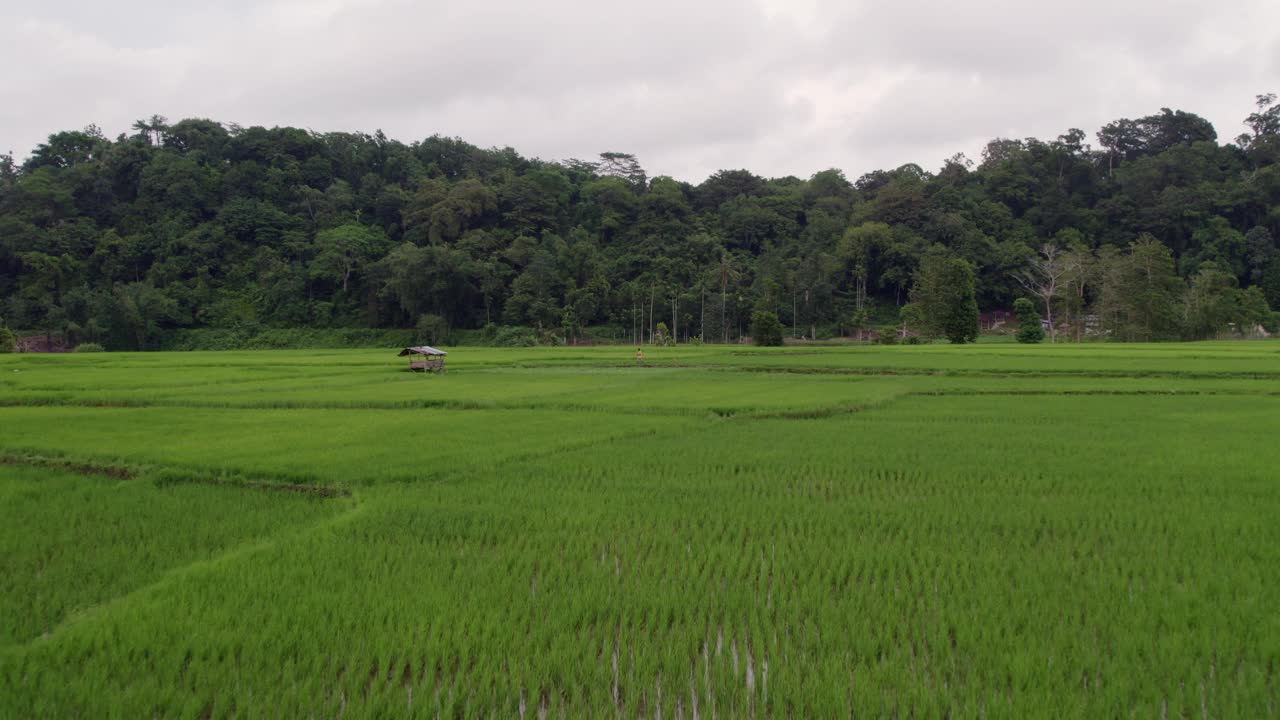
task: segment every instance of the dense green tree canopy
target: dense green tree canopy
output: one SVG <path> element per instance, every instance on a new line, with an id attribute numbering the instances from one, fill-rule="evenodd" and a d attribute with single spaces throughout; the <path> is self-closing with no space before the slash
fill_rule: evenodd
<path id="1" fill-rule="evenodd" d="M 1015 300 L 1014 310 L 1018 323 L 1018 329 L 1016 335 L 1016 339 L 1019 343 L 1032 344 L 1043 342 L 1045 336 L 1040 315 L 1032 301 L 1026 297 Z"/>
<path id="2" fill-rule="evenodd" d="M 433 333 L 507 323 L 570 339 L 585 332 L 638 342 L 653 340 L 659 320 L 673 339 L 731 340 L 750 334 L 753 310 L 775 313 L 788 333 L 809 336 L 862 330 L 874 323 L 894 322 L 934 253 L 965 265 L 972 277 L 974 303 L 983 310 L 1008 310 L 1019 296 L 1034 299 L 1057 336 L 1079 338 L 1088 333 L 1138 340 L 1208 336 L 1270 322 L 1269 311 L 1280 299 L 1280 108 L 1273 95 L 1262 95 L 1234 143 L 1220 144 L 1215 128 L 1196 114 L 1171 109 L 1106 124 L 1093 147 L 1084 131 L 1071 129 L 1055 139 L 995 139 L 976 164 L 957 154 L 934 174 L 912 164 L 851 179 L 835 168 L 805 179 L 760 177 L 744 169 L 721 170 L 697 185 L 647 174 L 638 158 L 620 151 L 558 163 L 526 158 L 509 148 L 480 149 L 460 139 L 435 136 L 408 145 L 382 135 L 224 125 L 207 119 L 147 118 L 113 141 L 94 128 L 54 133 L 22 163 L 0 156 L 0 312 L 14 329 L 63 333 L 116 348 L 150 348 L 181 327 L 414 327 L 427 315 Z"/>

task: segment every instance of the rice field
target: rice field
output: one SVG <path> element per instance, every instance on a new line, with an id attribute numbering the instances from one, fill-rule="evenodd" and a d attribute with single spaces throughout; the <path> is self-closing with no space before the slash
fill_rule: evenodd
<path id="1" fill-rule="evenodd" d="M 1280 343 L 1149 345 L 783 348 L 707 347 L 647 348 L 644 368 L 624 348 L 454 349 L 446 375 L 411 375 L 389 351 L 0 356 L 0 717 L 682 718 L 823 717 L 1265 718 L 1280 715 L 1280 480 Z"/>

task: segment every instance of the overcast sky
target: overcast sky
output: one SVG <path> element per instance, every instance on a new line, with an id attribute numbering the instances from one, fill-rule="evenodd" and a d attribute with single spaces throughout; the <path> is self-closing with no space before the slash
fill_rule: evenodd
<path id="1" fill-rule="evenodd" d="M 1072 126 L 1092 134 L 1106 121 L 1147 114 L 1166 106 L 1199 113 L 1213 122 L 1224 142 L 1240 134 L 1256 93 L 1280 91 L 1280 3 L 1275 0 L 1084 0 L 1044 3 L 1028 0 L 745 0 L 627 0 L 201 0 L 5 0 L 0 6 L 0 148 L 24 157 L 51 132 L 97 124 L 112 138 L 143 116 L 202 117 L 245 125 L 291 125 L 320 130 L 380 130 L 407 143 L 438 133 L 547 159 L 588 158 L 607 150 L 636 153 L 648 171 L 698 183 L 717 168 L 745 168 L 768 176 L 798 175 L 836 166 L 853 178 L 866 171 L 914 162 L 935 171 L 945 158 L 961 150 L 976 159 L 984 142 L 996 136 L 1053 138 Z"/>

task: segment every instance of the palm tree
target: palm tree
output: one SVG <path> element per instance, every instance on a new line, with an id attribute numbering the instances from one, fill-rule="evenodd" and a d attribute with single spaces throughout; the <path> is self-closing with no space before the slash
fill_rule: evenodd
<path id="1" fill-rule="evenodd" d="M 726 301 L 727 287 L 730 282 L 737 280 L 740 276 L 734 257 L 725 249 L 721 247 L 721 253 L 716 268 L 716 272 L 719 280 L 721 292 L 721 310 L 722 342 L 727 344 L 728 330 L 726 319 Z"/>

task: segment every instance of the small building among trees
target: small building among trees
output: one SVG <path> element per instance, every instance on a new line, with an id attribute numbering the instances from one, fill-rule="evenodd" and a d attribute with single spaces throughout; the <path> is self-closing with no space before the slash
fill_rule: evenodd
<path id="1" fill-rule="evenodd" d="M 19 353 L 59 353 L 70 352 L 75 348 L 64 335 L 53 333 L 35 335 L 27 335 L 16 338 L 14 350 Z"/>
<path id="2" fill-rule="evenodd" d="M 397 356 L 409 358 L 409 370 L 416 372 L 443 372 L 445 368 L 445 358 L 447 352 L 428 346 L 418 346 L 403 348 Z"/>

